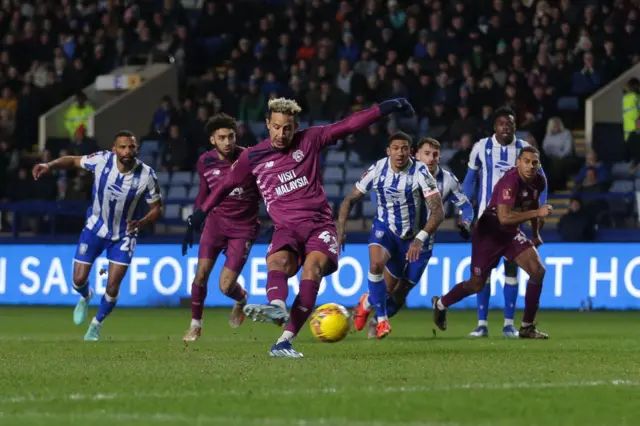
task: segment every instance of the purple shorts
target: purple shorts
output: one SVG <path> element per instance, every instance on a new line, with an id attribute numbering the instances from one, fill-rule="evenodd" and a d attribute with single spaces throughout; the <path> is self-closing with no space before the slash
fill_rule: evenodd
<path id="1" fill-rule="evenodd" d="M 530 248 L 534 248 L 533 244 L 520 229 L 510 230 L 503 229 L 495 216 L 484 214 L 478 222 L 473 232 L 472 239 L 472 248 L 471 271 L 473 275 L 481 277 L 484 281 L 490 276 L 491 272 L 498 264 L 502 256 L 508 261 L 513 261 L 521 254 Z"/>
<path id="2" fill-rule="evenodd" d="M 199 246 L 198 259 L 209 259 L 215 261 L 221 252 L 226 255 L 225 267 L 239 274 L 240 274 L 248 258 L 252 246 L 255 240 L 247 238 L 233 238 L 213 230 L 214 227 L 211 221 L 207 221 L 203 230 Z"/>
<path id="3" fill-rule="evenodd" d="M 335 224 L 331 223 L 321 225 L 313 225 L 309 227 L 304 227 L 300 226 L 295 229 L 283 228 L 275 228 L 266 257 L 285 248 L 289 248 L 297 254 L 298 263 L 297 267 L 298 271 L 304 263 L 308 254 L 315 251 L 325 254 L 331 261 L 326 275 L 330 275 L 338 269 L 339 248 Z"/>

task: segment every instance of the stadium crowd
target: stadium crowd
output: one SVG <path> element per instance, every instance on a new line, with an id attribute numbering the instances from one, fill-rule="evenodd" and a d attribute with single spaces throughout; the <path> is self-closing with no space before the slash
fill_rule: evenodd
<path id="1" fill-rule="evenodd" d="M 462 180 L 473 141 L 492 133 L 492 110 L 506 104 L 516 111 L 518 128 L 530 142 L 542 149 L 552 189 L 564 189 L 569 172 L 578 171 L 584 161 L 576 158 L 570 128 L 581 124 L 583 100 L 640 59 L 637 1 L 427 0 L 303 0 L 250 2 L 226 0 L 205 1 L 199 10 L 188 9 L 176 0 L 149 2 L 126 0 L 91 1 L 7 0 L 0 14 L 2 45 L 0 52 L 0 200 L 49 199 L 82 199 L 91 192 L 81 176 L 53 176 L 48 184 L 33 185 L 27 171 L 36 160 L 51 154 L 36 150 L 38 116 L 94 81 L 95 77 L 125 63 L 150 54 L 170 59 L 180 67 L 182 99 L 162 98 L 144 139 L 162 141 L 160 165 L 164 171 L 194 170 L 198 154 L 208 147 L 203 123 L 216 112 L 225 112 L 240 119 L 239 139 L 242 146 L 254 145 L 260 136 L 252 124 L 263 120 L 267 100 L 278 95 L 296 99 L 305 111 L 304 120 L 312 123 L 333 121 L 390 97 L 407 97 L 416 109 L 417 117 L 409 120 L 396 118 L 347 139 L 340 149 L 357 152 L 365 162 L 383 156 L 387 135 L 400 128 L 417 136 L 434 136 L 456 153 L 446 160 L 451 170 Z M 73 134 L 63 153 L 80 153 L 87 142 Z"/>

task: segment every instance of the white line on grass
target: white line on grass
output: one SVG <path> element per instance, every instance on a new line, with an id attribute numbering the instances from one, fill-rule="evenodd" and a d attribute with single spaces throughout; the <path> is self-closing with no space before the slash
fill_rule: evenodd
<path id="1" fill-rule="evenodd" d="M 79 413 L 62 413 L 31 411 L 12 413 L 0 412 L 0 418 L 11 419 L 42 419 L 71 421 L 80 420 L 95 422 L 102 420 L 108 422 L 127 422 L 164 423 L 183 423 L 191 425 L 213 424 L 236 425 L 245 425 L 249 424 L 264 425 L 322 426 L 331 425 L 368 426 L 456 426 L 458 423 L 446 422 L 430 422 L 380 421 L 365 421 L 342 418 L 320 418 L 316 419 L 282 418 L 245 418 L 199 415 L 191 416 L 179 414 L 161 413 L 121 413 L 105 410 Z"/>
<path id="2" fill-rule="evenodd" d="M 434 392 L 461 390 L 507 390 L 514 389 L 579 388 L 602 387 L 610 386 L 635 387 L 640 386 L 640 381 L 620 380 L 598 380 L 594 381 L 556 382 L 545 382 L 497 383 L 493 384 L 479 383 L 468 383 L 440 386 L 412 386 L 390 387 L 337 388 L 315 388 L 270 390 L 264 389 L 257 389 L 242 391 L 223 389 L 205 389 L 198 391 L 149 392 L 80 394 L 41 396 L 37 395 L 0 396 L 0 404 L 41 403 L 60 401 L 96 401 L 122 399 L 146 399 L 185 398 L 198 397 L 206 395 L 221 395 L 251 397 L 272 397 L 294 395 L 342 394 L 356 391 L 360 393 L 411 393 Z"/>

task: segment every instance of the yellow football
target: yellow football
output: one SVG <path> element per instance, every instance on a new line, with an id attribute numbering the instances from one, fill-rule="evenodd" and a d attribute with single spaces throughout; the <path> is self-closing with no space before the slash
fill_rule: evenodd
<path id="1" fill-rule="evenodd" d="M 339 304 L 333 303 L 327 303 L 315 309 L 310 318 L 310 325 L 313 335 L 321 341 L 330 343 L 337 342 L 345 338 L 349 331 L 349 314 L 345 307 Z"/>

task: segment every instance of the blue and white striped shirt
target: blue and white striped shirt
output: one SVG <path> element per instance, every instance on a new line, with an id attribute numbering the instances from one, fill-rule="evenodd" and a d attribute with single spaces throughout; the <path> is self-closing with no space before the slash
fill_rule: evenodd
<path id="1" fill-rule="evenodd" d="M 467 202 L 469 202 L 466 196 L 463 192 L 460 183 L 453 173 L 438 166 L 434 176 L 436 180 L 438 189 L 441 195 L 443 203 L 450 200 L 456 207 L 460 207 Z"/>
<path id="2" fill-rule="evenodd" d="M 364 194 L 372 190 L 376 190 L 378 205 L 376 220 L 382 222 L 396 235 L 402 238 L 412 238 L 425 226 L 428 215 L 425 199 L 438 193 L 436 181 L 424 164 L 412 158 L 406 168 L 398 173 L 394 172 L 390 164 L 390 159 L 386 157 L 378 161 L 370 167 L 355 185 L 358 190 Z"/>
<path id="3" fill-rule="evenodd" d="M 149 205 L 161 199 L 157 178 L 153 169 L 138 160 L 136 166 L 130 171 L 124 174 L 120 173 L 117 167 L 117 156 L 110 151 L 101 151 L 81 158 L 81 166 L 94 174 L 94 183 L 92 193 L 92 205 L 87 212 L 86 227 L 99 237 L 113 241 L 117 241 L 126 236 L 127 220 L 137 219 L 136 213 L 139 202 L 143 197 Z"/>
<path id="4" fill-rule="evenodd" d="M 482 215 L 491 198 L 492 192 L 495 185 L 498 181 L 507 171 L 516 166 L 517 157 L 520 151 L 524 147 L 529 146 L 529 143 L 523 140 L 515 138 L 511 143 L 505 146 L 500 145 L 494 136 L 482 139 L 475 144 L 472 149 L 469 160 L 468 167 L 473 170 L 481 169 L 481 173 L 478 196 L 478 217 Z"/>

